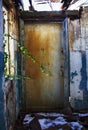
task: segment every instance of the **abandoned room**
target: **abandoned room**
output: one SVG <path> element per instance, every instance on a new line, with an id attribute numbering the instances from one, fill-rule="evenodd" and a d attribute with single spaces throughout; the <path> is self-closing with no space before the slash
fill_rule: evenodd
<path id="1" fill-rule="evenodd" d="M 88 0 L 0 0 L 0 130 L 88 130 Z"/>

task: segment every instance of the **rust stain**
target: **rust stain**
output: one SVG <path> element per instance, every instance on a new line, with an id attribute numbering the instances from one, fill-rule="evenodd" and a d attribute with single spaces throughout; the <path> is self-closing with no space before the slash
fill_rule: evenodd
<path id="1" fill-rule="evenodd" d="M 55 107 L 59 105 L 57 104 L 62 104 L 62 102 L 57 100 L 60 100 L 60 96 L 63 95 L 63 78 L 58 76 L 60 76 L 59 74 L 61 64 L 63 64 L 61 56 L 62 57 L 63 57 L 61 52 L 60 49 L 62 48 L 61 44 L 61 32 L 62 26 L 59 24 L 30 24 L 32 25 L 26 24 L 25 27 L 25 45 L 26 47 L 36 59 L 37 60 L 39 64 L 43 65 L 46 69 L 51 71 L 53 75 L 52 77 L 46 77 L 40 70 L 37 64 L 32 62 L 29 58 L 26 57 L 26 73 L 27 77 L 29 75 L 35 79 L 33 80 L 26 80 L 26 106 L 29 107 L 37 107 L 35 106 L 41 107 L 45 107 L 43 106 L 49 107 Z M 55 105 L 53 106 L 52 106 L 52 102 Z M 61 82 L 58 82 L 62 80 L 62 84 Z M 58 63 L 58 59 L 60 60 Z M 59 78 L 59 81 L 58 81 L 58 77 Z M 63 96 L 62 96 L 62 100 L 63 98 Z"/>

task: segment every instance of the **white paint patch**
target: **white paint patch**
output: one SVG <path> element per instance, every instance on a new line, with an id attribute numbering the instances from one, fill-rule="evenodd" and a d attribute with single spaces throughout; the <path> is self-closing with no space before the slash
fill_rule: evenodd
<path id="1" fill-rule="evenodd" d="M 81 31 L 80 43 L 81 45 L 81 50 L 85 51 L 86 46 L 85 41 L 86 38 L 85 27 L 83 27 L 84 25 L 83 26 L 81 22 L 81 27 L 80 25 Z"/>

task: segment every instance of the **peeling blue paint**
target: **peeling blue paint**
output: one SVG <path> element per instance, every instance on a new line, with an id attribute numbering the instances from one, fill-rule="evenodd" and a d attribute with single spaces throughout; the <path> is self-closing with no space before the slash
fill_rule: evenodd
<path id="1" fill-rule="evenodd" d="M 74 99 L 74 108 L 77 110 L 84 109 L 83 101 L 79 99 Z"/>
<path id="2" fill-rule="evenodd" d="M 85 106 L 85 109 L 88 109 L 88 91 L 84 91 L 83 96 L 83 106 Z"/>
<path id="3" fill-rule="evenodd" d="M 73 78 L 74 80 L 74 77 L 78 75 L 77 71 L 73 72 L 71 72 L 71 83 L 74 83 Z"/>
<path id="4" fill-rule="evenodd" d="M 75 102 L 74 106 L 74 110 L 75 109 L 77 110 L 88 109 L 88 100 L 83 100 L 85 99 L 82 100 L 78 99 L 74 99 L 74 104 Z"/>
<path id="5" fill-rule="evenodd" d="M 4 59 L 3 46 L 3 16 L 2 5 L 3 1 L 1 0 L 0 1 L 0 130 L 6 130 L 5 122 L 5 118 L 4 107 L 4 95 L 2 87 L 2 81 L 3 83 L 2 79 L 4 71 Z"/>
<path id="6" fill-rule="evenodd" d="M 82 52 L 81 56 L 82 54 L 82 67 L 80 73 L 81 71 L 81 79 L 80 83 L 79 88 L 80 89 L 86 92 L 87 90 L 87 78 L 86 65 L 86 53 L 84 52 Z"/>
<path id="7" fill-rule="evenodd" d="M 3 52 L 0 52 L 0 130 L 5 130 L 5 121 L 4 108 L 4 94 L 2 88 L 2 80 L 4 69 L 4 56 Z"/>

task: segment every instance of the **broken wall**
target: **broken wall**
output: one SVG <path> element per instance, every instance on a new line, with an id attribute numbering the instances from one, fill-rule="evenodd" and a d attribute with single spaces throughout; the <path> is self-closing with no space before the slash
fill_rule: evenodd
<path id="1" fill-rule="evenodd" d="M 69 99 L 72 107 L 76 109 L 87 109 L 88 107 L 88 8 L 84 8 L 83 10 L 81 19 L 75 20 L 70 20 L 68 21 L 69 37 L 69 52 L 70 68 L 70 97 Z"/>
<path id="2" fill-rule="evenodd" d="M 9 40 L 8 41 L 6 44 L 8 44 L 9 60 L 10 64 L 9 62 L 9 78 L 7 75 L 6 77 L 3 84 L 4 100 L 4 105 L 5 117 L 6 129 L 8 130 L 12 129 L 13 126 L 15 122 L 17 114 L 18 114 L 19 108 L 17 107 L 19 107 L 17 103 L 21 102 L 18 99 L 19 95 L 18 97 L 18 89 L 17 84 L 18 86 L 18 80 L 13 80 L 15 79 L 14 78 L 16 79 L 17 71 L 17 44 L 19 37 L 19 32 L 18 28 L 19 30 L 18 21 L 18 17 L 17 13 L 18 13 L 15 7 L 15 5 L 13 1 L 11 0 L 7 1 L 9 2 L 3 1 L 3 6 L 7 9 L 8 13 L 8 19 L 6 19 L 8 23 L 8 35 L 7 35 Z"/>

